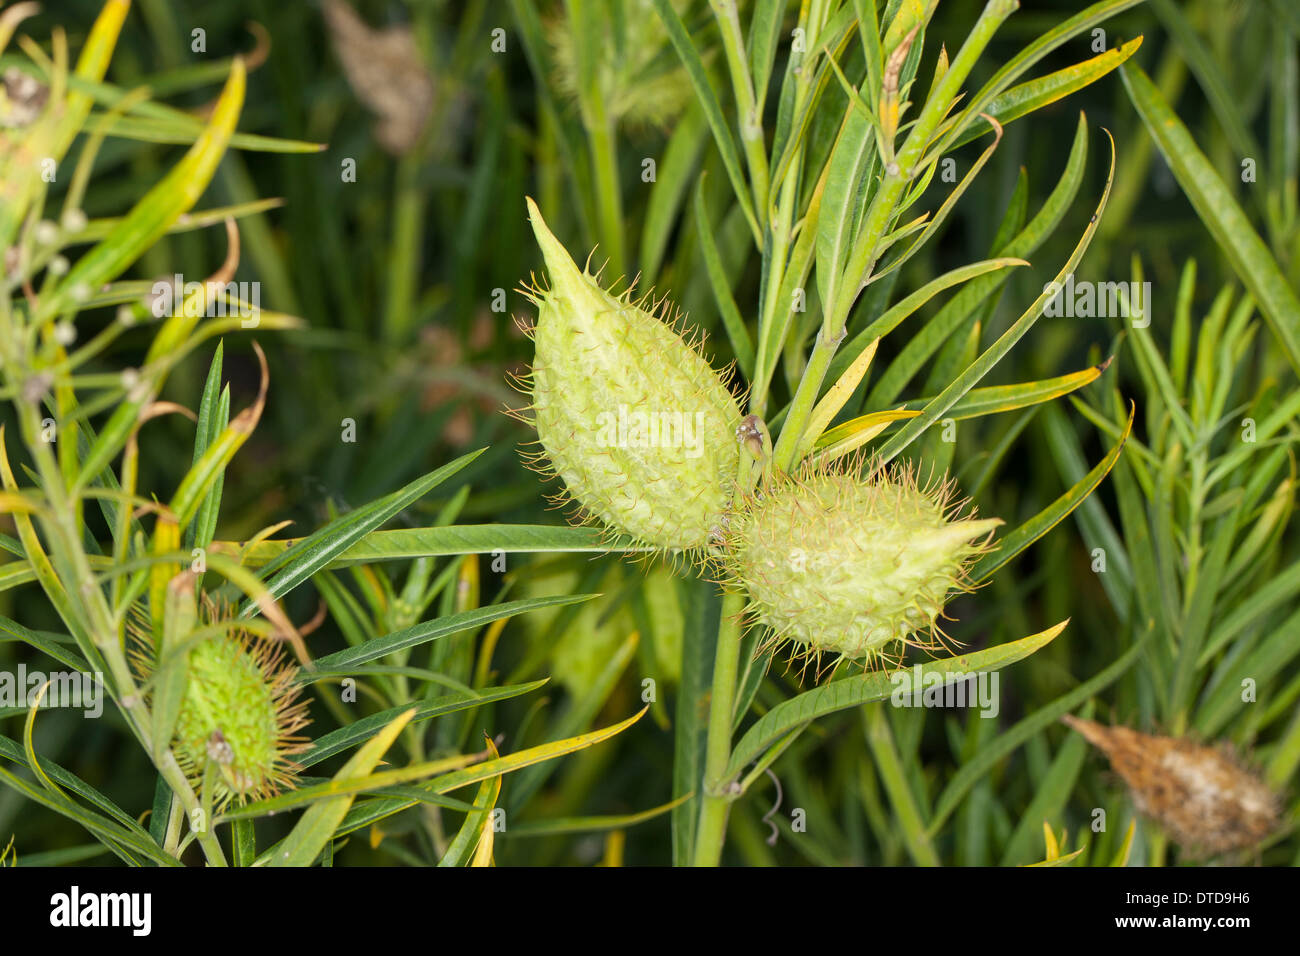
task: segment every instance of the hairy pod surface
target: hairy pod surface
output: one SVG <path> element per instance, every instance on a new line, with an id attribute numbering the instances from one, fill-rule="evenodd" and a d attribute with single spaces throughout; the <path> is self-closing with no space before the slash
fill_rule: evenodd
<path id="1" fill-rule="evenodd" d="M 730 520 L 726 562 L 730 577 L 749 592 L 751 614 L 779 640 L 792 640 L 807 653 L 834 652 L 849 658 L 869 658 L 901 643 L 927 645 L 952 590 L 964 589 L 964 571 L 971 559 L 985 549 L 982 542 L 1001 520 L 950 520 L 949 485 L 924 490 L 903 470 L 863 472 L 860 467 L 846 471 L 818 472 L 779 481 L 752 496 Z"/>
<path id="2" fill-rule="evenodd" d="M 280 666 L 280 652 L 263 640 L 218 635 L 200 642 L 189 652 L 186 688 L 175 730 L 175 748 L 180 766 L 197 785 L 203 781 L 211 764 L 216 806 L 235 798 L 260 798 L 284 788 L 294 767 L 289 756 L 301 749 L 300 741 L 290 735 L 306 723 L 302 704 L 294 704 L 298 692 L 292 681 L 294 668 Z"/>
<path id="3" fill-rule="evenodd" d="M 734 431 L 742 416 L 734 396 L 699 351 L 659 315 L 624 297 L 614 296 L 577 265 L 547 227 L 531 198 L 529 215 L 549 273 L 549 288 L 529 290 L 539 314 L 534 328 L 535 358 L 532 373 L 532 420 L 550 470 L 563 479 L 569 496 L 588 514 L 600 519 L 612 529 L 657 548 L 691 550 L 704 548 L 731 502 L 740 454 Z"/>

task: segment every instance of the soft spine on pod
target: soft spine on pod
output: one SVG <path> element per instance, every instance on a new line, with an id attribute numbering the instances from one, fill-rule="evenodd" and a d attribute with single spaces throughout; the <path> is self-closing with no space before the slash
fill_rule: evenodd
<path id="1" fill-rule="evenodd" d="M 751 495 L 730 519 L 724 560 L 728 579 L 748 591 L 751 617 L 769 630 L 770 642 L 791 641 L 807 656 L 833 651 L 849 659 L 899 655 L 903 644 L 933 647 L 939 618 L 951 592 L 966 589 L 965 569 L 1001 520 L 958 518 L 951 483 L 920 488 L 910 470 L 868 468 L 859 463 L 837 471 L 808 471 L 773 482 Z"/>
<path id="2" fill-rule="evenodd" d="M 535 358 L 531 374 L 531 422 L 536 428 L 541 451 L 531 459 L 540 469 L 558 475 L 583 516 L 594 516 L 611 529 L 655 548 L 692 551 L 705 548 L 720 529 L 734 491 L 740 451 L 734 432 L 742 414 L 728 387 L 697 349 L 662 317 L 668 313 L 662 302 L 647 309 L 648 300 L 614 296 L 577 265 L 547 227 L 531 198 L 528 203 L 532 225 L 545 259 L 550 285 L 525 290 L 539 310 L 534 328 Z"/>

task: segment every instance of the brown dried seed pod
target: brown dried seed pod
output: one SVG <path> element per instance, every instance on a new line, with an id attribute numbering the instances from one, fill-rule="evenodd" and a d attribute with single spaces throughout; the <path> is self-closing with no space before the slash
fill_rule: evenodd
<path id="1" fill-rule="evenodd" d="M 1106 754 L 1113 768 L 1128 785 L 1136 807 L 1160 826 L 1174 842 L 1193 857 L 1211 856 L 1254 847 L 1278 826 L 1280 811 L 1277 797 L 1262 780 L 1224 747 L 1207 747 L 1186 738 L 1148 735 L 1123 726 L 1107 727 L 1066 714 L 1061 720 Z"/>
<path id="2" fill-rule="evenodd" d="M 362 102 L 378 116 L 373 128 L 377 142 L 392 155 L 404 155 L 415 146 L 431 115 L 435 98 L 434 82 L 424 62 L 413 32 L 408 26 L 395 26 L 373 31 L 344 0 L 327 0 L 322 9 L 336 51 L 349 84 Z"/>

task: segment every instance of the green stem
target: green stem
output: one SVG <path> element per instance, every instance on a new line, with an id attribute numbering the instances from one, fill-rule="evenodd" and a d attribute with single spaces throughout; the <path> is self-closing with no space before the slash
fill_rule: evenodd
<path id="1" fill-rule="evenodd" d="M 569 21 L 573 31 L 578 79 L 579 110 L 587 135 L 592 171 L 599 242 L 613 278 L 622 278 L 626 272 L 623 242 L 623 219 L 616 136 L 616 117 L 609 114 L 599 43 L 595 40 L 605 34 L 609 12 L 604 5 L 582 0 L 568 0 Z"/>
<path id="2" fill-rule="evenodd" d="M 1166 857 L 1167 843 L 1165 835 L 1160 832 L 1156 832 L 1150 837 L 1147 865 L 1151 867 L 1162 867 L 1166 865 Z"/>
<path id="3" fill-rule="evenodd" d="M 867 212 L 859 239 L 852 249 L 832 303 L 827 304 L 818 344 L 798 387 L 796 399 L 782 429 L 775 464 L 785 470 L 792 466 L 794 452 L 800 443 L 830 361 L 843 338 L 849 314 L 884 249 L 882 244 L 905 190 L 922 171 L 917 167 L 961 86 L 999 26 L 1016 9 L 1013 0 L 990 0 L 949 68 L 927 102 L 894 161 L 885 167 L 883 178 Z"/>
<path id="4" fill-rule="evenodd" d="M 768 214 L 769 170 L 760 113 L 756 101 L 735 0 L 711 0 L 711 5 L 720 30 L 736 103 L 741 136 L 751 180 L 751 187 L 755 201 L 755 213 L 761 226 L 767 223 Z"/>
<path id="5" fill-rule="evenodd" d="M 728 815 L 733 796 L 726 791 L 724 777 L 730 757 L 731 733 L 740 654 L 741 620 L 745 599 L 743 592 L 728 592 L 724 596 L 716 648 L 707 736 L 703 789 L 693 864 L 697 866 L 716 866 L 720 865 Z"/>
<path id="6" fill-rule="evenodd" d="M 918 865 L 939 867 L 940 861 L 926 833 L 926 827 L 906 779 L 882 703 L 863 708 L 867 737 L 877 769 L 903 832 L 904 841 L 909 853 Z"/>
<path id="7" fill-rule="evenodd" d="M 423 158 L 420 150 L 412 150 L 398 161 L 393 213 L 393 237 L 387 279 L 387 294 L 384 321 L 386 342 L 401 346 L 412 323 L 416 284 L 418 279 L 421 238 L 425 199 L 418 180 Z"/>
<path id="8" fill-rule="evenodd" d="M 177 847 L 180 837 L 180 832 L 183 809 L 181 804 L 174 794 L 169 801 L 168 817 L 165 829 L 163 848 L 165 852 L 175 856 L 177 852 Z"/>
<path id="9" fill-rule="evenodd" d="M 622 207 L 618 171 L 617 150 L 613 126 L 606 116 L 603 105 L 594 111 L 588 130 L 595 181 L 600 237 L 613 280 L 623 276 L 625 269 L 622 235 Z"/>
<path id="10" fill-rule="evenodd" d="M 721 860 L 730 805 L 742 792 L 740 788 L 729 786 L 725 776 L 730 759 L 732 733 L 736 722 L 736 695 L 746 593 L 742 590 L 728 590 L 724 592 L 716 644 L 706 739 L 705 760 L 699 818 L 695 840 L 693 866 L 718 866 Z M 757 463 L 743 449 L 737 469 L 734 497 L 738 497 L 752 485 L 751 479 Z M 770 447 L 770 440 L 765 440 L 765 446 Z"/>
<path id="11" fill-rule="evenodd" d="M 759 318 L 755 372 L 750 401 L 750 411 L 760 417 L 765 416 L 770 376 L 769 366 L 774 369 L 775 363 L 768 354 L 772 326 L 776 319 L 788 270 L 794 263 L 787 262 L 794 234 L 795 212 L 799 196 L 804 147 L 801 141 L 793 148 L 793 156 L 780 182 L 778 203 L 768 229 L 770 249 L 765 261 L 764 289 L 765 293 Z M 791 54 L 800 65 L 790 73 L 794 83 L 794 115 L 800 115 L 812 90 L 813 70 L 801 68 L 806 54 Z M 822 4 L 816 2 L 802 11 L 800 26 L 816 46 L 827 12 Z M 820 202 L 814 197 L 802 228 L 814 231 Z"/>
<path id="12" fill-rule="evenodd" d="M 826 373 L 839 346 L 846 335 L 842 327 L 835 339 L 826 339 L 824 331 L 819 331 L 815 345 L 801 379 L 775 448 L 773 458 L 775 468 L 788 474 L 796 463 L 794 459 L 802 436 L 817 401 Z"/>
<path id="13" fill-rule="evenodd" d="M 34 460 L 50 505 L 50 516 L 42 522 L 48 532 L 57 567 L 71 580 L 64 581 L 64 588 L 76 607 L 78 603 L 85 620 L 66 623 L 87 635 L 107 663 L 117 691 L 117 698 L 130 727 L 146 752 L 153 755 L 151 715 L 136 687 L 122 647 L 119 630 L 81 544 L 75 510 L 65 487 L 62 474 L 48 443 L 41 439 L 39 410 L 32 404 L 18 403 L 17 407 L 27 447 Z M 167 749 L 157 762 L 157 768 L 182 804 L 190 820 L 199 806 L 198 799 L 171 751 Z M 226 866 L 224 852 L 204 816 L 204 831 L 196 835 L 210 865 Z"/>
<path id="14" fill-rule="evenodd" d="M 791 241 L 793 216 L 798 184 L 797 177 L 790 174 L 782 185 L 780 202 L 768 230 L 769 253 L 766 258 L 767 271 L 764 277 L 764 298 L 759 318 L 756 358 L 754 368 L 755 376 L 750 402 L 751 412 L 762 417 L 766 412 L 767 390 L 767 377 L 764 371 L 769 364 L 768 347 L 771 328 L 781 304 L 780 295 L 784 284 Z"/>

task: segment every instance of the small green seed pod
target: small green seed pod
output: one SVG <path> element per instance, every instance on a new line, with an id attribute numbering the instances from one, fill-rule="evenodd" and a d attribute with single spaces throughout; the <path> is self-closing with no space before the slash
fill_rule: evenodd
<path id="1" fill-rule="evenodd" d="M 984 550 L 980 541 L 1002 522 L 998 520 L 951 520 L 950 485 L 922 490 L 907 471 L 867 471 L 857 468 L 842 472 L 816 472 L 780 482 L 754 494 L 730 520 L 726 562 L 731 579 L 748 591 L 753 618 L 770 630 L 773 641 L 791 640 L 810 656 L 827 650 L 853 659 L 898 653 L 901 643 L 931 646 L 936 623 L 952 590 L 964 588 L 964 571 L 971 558 Z"/>
<path id="2" fill-rule="evenodd" d="M 549 272 L 549 288 L 528 290 L 539 311 L 533 333 L 535 352 L 531 386 L 532 416 L 543 452 L 533 460 L 563 479 L 568 494 L 585 513 L 601 520 L 611 529 L 657 548 L 693 550 L 707 546 L 731 501 L 740 455 L 735 430 L 742 416 L 734 396 L 699 351 L 663 319 L 664 309 L 649 310 L 625 296 L 616 298 L 578 267 L 548 228 L 530 198 L 530 217 Z"/>
<path id="3" fill-rule="evenodd" d="M 186 689 L 175 728 L 174 747 L 181 767 L 196 785 L 201 784 L 211 763 L 214 783 L 214 805 L 220 806 L 234 797 L 256 800 L 285 788 L 295 767 L 289 757 L 301 749 L 302 742 L 291 734 L 305 724 L 305 702 L 294 704 L 298 689 L 292 680 L 295 668 L 281 666 L 281 652 L 263 639 L 221 635 L 200 642 L 189 652 Z"/>

